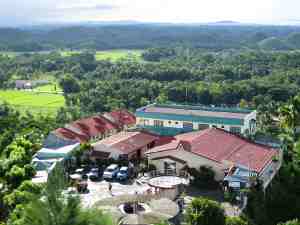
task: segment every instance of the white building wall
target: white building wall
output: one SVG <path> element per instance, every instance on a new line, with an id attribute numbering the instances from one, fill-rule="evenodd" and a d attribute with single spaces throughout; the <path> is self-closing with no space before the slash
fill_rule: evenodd
<path id="1" fill-rule="evenodd" d="M 256 126 L 255 126 L 253 131 L 251 133 L 250 130 L 251 132 L 250 127 L 250 122 L 251 120 L 255 120 L 256 122 L 256 118 L 257 114 L 256 111 L 253 111 L 253 112 L 247 115 L 244 120 L 244 125 L 242 131 L 244 134 L 248 128 L 248 131 L 249 129 L 250 134 L 254 134 L 256 130 Z"/>
<path id="2" fill-rule="evenodd" d="M 250 132 L 250 121 L 252 120 L 256 120 L 256 111 L 254 111 L 246 116 L 244 120 L 244 125 L 238 126 L 240 125 L 236 125 L 230 126 L 232 125 L 216 124 L 208 124 L 210 128 L 214 126 L 218 128 L 223 129 L 227 131 L 230 131 L 230 128 L 233 127 L 240 127 L 241 129 L 241 133 L 244 134 L 245 134 L 248 129 Z M 178 128 L 182 129 L 183 127 L 183 123 L 193 123 L 193 128 L 194 130 L 198 130 L 199 128 L 199 124 L 206 124 L 208 123 L 203 123 L 187 121 L 183 121 L 165 120 L 161 120 L 159 121 L 163 121 L 163 126 L 166 127 L 174 128 Z M 137 120 L 137 125 L 141 125 L 141 126 L 145 125 L 150 126 L 154 126 L 154 120 L 158 120 L 159 119 L 155 119 L 138 117 Z M 147 121 L 147 123 L 144 123 L 144 121 Z"/>
<path id="3" fill-rule="evenodd" d="M 223 173 L 224 166 L 216 162 L 197 155 L 186 151 L 184 150 L 172 150 L 168 151 L 160 152 L 156 153 L 152 153 L 150 157 L 149 156 L 150 163 L 155 165 L 157 169 L 158 170 L 163 171 L 164 169 L 164 160 L 162 159 L 155 160 L 151 160 L 152 158 L 163 157 L 172 156 L 181 160 L 187 161 L 187 165 L 191 168 L 195 168 L 199 170 L 200 166 L 207 166 L 212 168 L 215 173 L 215 180 L 219 181 L 223 180 L 224 176 L 224 171 Z M 175 161 L 173 162 L 176 162 L 176 168 L 177 172 L 181 170 L 184 165 L 180 163 Z"/>

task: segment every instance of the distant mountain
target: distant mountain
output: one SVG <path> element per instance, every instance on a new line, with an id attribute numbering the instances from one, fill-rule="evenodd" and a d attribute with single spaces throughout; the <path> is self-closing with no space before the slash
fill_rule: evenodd
<path id="1" fill-rule="evenodd" d="M 264 50 L 288 50 L 292 48 L 284 41 L 279 38 L 275 37 L 271 37 L 263 40 L 258 43 L 259 47 Z"/>
<path id="2" fill-rule="evenodd" d="M 236 21 L 226 20 L 222 20 L 224 21 L 218 21 L 214 22 L 206 23 L 206 25 L 215 26 L 256 26 L 259 24 L 249 23 L 243 23 Z"/>
<path id="3" fill-rule="evenodd" d="M 240 22 L 228 20 L 223 20 L 225 21 L 219 21 L 213 22 L 213 24 L 228 25 L 240 25 L 241 23 Z"/>
<path id="4" fill-rule="evenodd" d="M 300 34 L 299 32 L 295 32 L 290 34 L 289 34 L 286 41 L 287 41 L 287 43 L 296 48 L 300 48 Z"/>
<path id="5" fill-rule="evenodd" d="M 140 49 L 158 47 L 188 46 L 210 50 L 237 49 L 246 47 L 255 48 L 260 47 L 261 49 L 282 50 L 293 48 L 300 49 L 300 27 L 284 26 L 248 26 L 243 23 L 231 21 L 222 21 L 212 24 L 178 24 L 140 23 L 136 21 L 114 21 L 112 22 L 91 22 L 83 24 L 82 23 L 69 25 L 65 24 L 51 24 L 43 26 L 39 25 L 28 27 L 22 27 L 22 29 L 0 28 L 0 51 L 45 51 L 59 49 L 90 49 L 95 50 L 118 49 Z"/>

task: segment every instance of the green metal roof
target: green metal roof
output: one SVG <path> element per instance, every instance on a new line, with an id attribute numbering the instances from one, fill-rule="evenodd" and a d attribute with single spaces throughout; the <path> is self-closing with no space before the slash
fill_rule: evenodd
<path id="1" fill-rule="evenodd" d="M 153 113 L 141 111 L 138 111 L 135 113 L 136 117 L 148 118 L 155 119 L 167 120 L 182 121 L 195 122 L 200 123 L 215 124 L 234 125 L 243 125 L 244 123 L 244 119 L 228 118 L 211 117 L 203 116 L 185 115 L 169 114 L 157 113 Z"/>
<path id="2" fill-rule="evenodd" d="M 213 107 L 198 105 L 186 105 L 173 103 L 171 104 L 154 104 L 152 105 L 156 107 L 167 108 L 182 109 L 195 110 L 199 110 L 215 112 L 226 112 L 237 113 L 241 113 L 248 114 L 254 111 L 255 110 L 241 108 L 225 107 Z"/>

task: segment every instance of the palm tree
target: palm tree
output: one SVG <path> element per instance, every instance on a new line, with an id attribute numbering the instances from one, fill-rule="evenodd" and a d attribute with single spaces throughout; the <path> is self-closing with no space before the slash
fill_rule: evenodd
<path id="1" fill-rule="evenodd" d="M 291 99 L 286 105 L 282 106 L 279 110 L 280 120 L 280 124 L 283 129 L 288 130 L 290 130 L 295 136 L 296 129 L 300 124 L 300 95 L 298 95 Z"/>
<path id="2" fill-rule="evenodd" d="M 280 125 L 284 132 L 280 135 L 283 146 L 286 154 L 284 155 L 286 156 L 288 160 L 293 160 L 298 159 L 298 155 L 294 153 L 298 148 L 299 144 L 296 143 L 298 138 L 297 135 L 297 129 L 300 125 L 300 95 L 293 97 L 286 105 L 280 107 L 279 111 L 280 121 Z"/>
<path id="3" fill-rule="evenodd" d="M 32 201 L 32 202 L 25 206 L 20 220 L 11 223 L 12 225 L 16 224 L 21 225 L 89 225 L 112 225 L 112 221 L 110 216 L 103 214 L 100 210 L 94 209 L 85 209 L 81 208 L 80 199 L 78 196 L 67 195 L 63 194 L 62 190 L 66 187 L 66 180 L 63 178 L 65 177 L 62 169 L 58 166 L 53 172 L 50 177 L 43 194 Z"/>

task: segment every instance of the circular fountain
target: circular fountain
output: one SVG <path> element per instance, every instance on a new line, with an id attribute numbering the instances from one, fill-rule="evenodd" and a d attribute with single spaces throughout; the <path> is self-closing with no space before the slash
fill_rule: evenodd
<path id="1" fill-rule="evenodd" d="M 133 202 L 128 202 L 123 204 L 122 204 L 118 207 L 122 213 L 122 214 L 126 215 L 129 214 L 133 214 L 146 213 L 151 212 L 151 211 L 150 207 L 146 204 L 145 203 Z"/>

